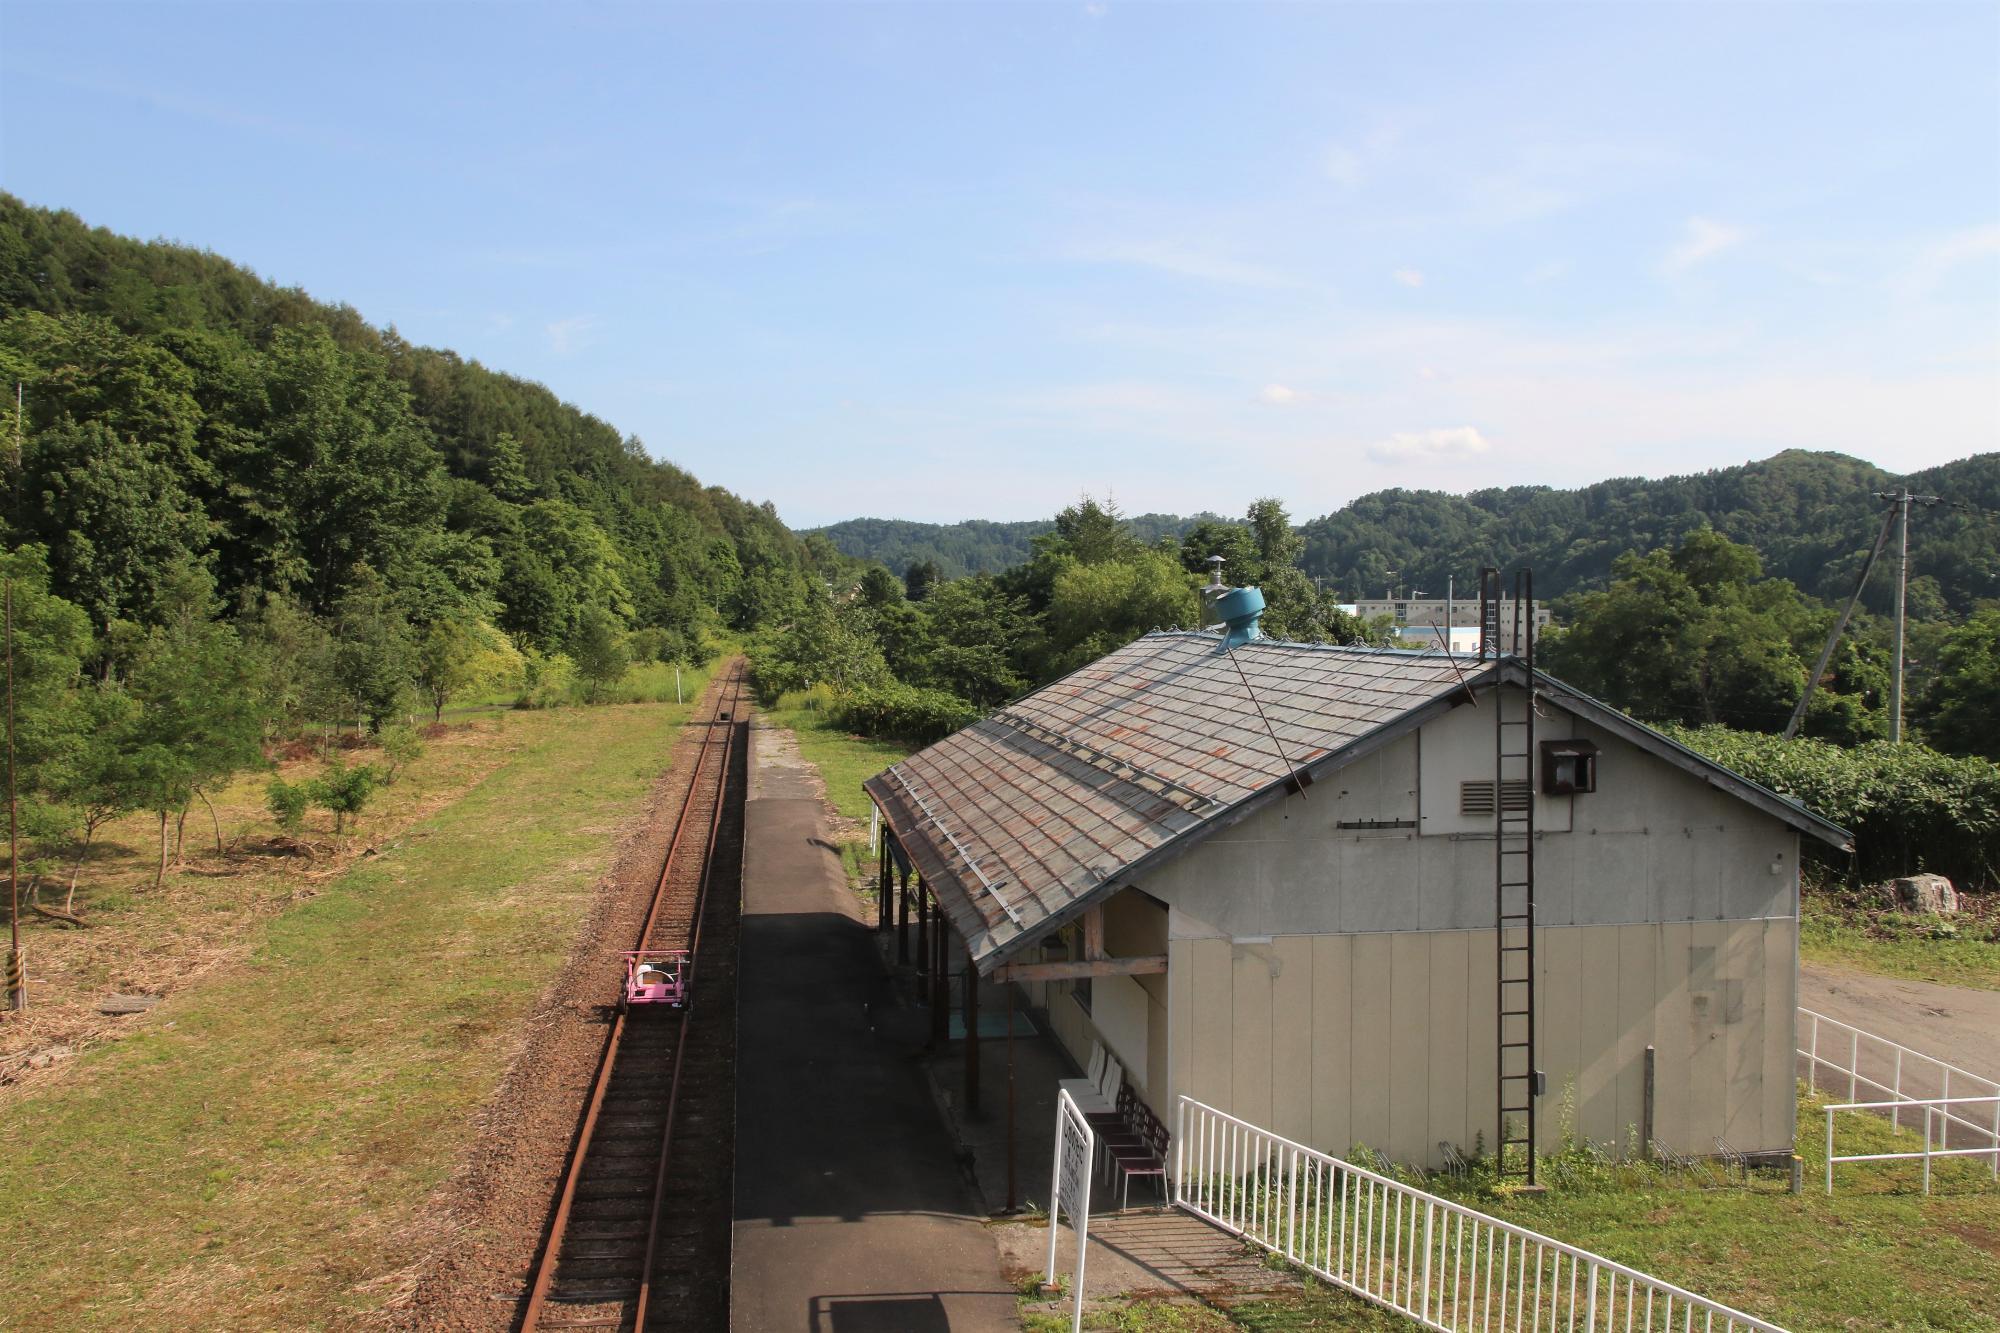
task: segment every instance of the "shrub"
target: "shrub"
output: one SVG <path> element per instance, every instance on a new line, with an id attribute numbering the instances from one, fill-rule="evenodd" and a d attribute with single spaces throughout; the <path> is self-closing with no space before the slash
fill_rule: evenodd
<path id="1" fill-rule="evenodd" d="M 267 802 L 273 817 L 284 832 L 295 837 L 302 831 L 304 818 L 313 800 L 312 784 L 308 782 L 293 784 L 287 783 L 281 778 L 273 777 L 267 787 Z"/>
<path id="2" fill-rule="evenodd" d="M 342 833 L 348 818 L 358 816 L 382 779 L 381 771 L 372 766 L 347 767 L 336 751 L 335 765 L 310 785 L 313 802 L 334 813 L 336 834 Z"/>
<path id="3" fill-rule="evenodd" d="M 925 745 L 940 739 L 978 719 L 978 709 L 950 692 L 892 683 L 858 688 L 838 697 L 829 711 L 834 724 L 859 734 L 875 737 L 891 737 Z"/>
<path id="4" fill-rule="evenodd" d="M 378 739 L 384 754 L 385 766 L 380 776 L 383 785 L 392 785 L 405 767 L 422 755 L 424 747 L 422 736 L 415 727 L 405 724 L 397 724 L 384 728 Z"/>
<path id="5" fill-rule="evenodd" d="M 1675 739 L 1760 784 L 1796 801 L 1855 834 L 1855 871 L 1869 881 L 1926 871 L 1944 874 L 1962 888 L 1976 890 L 2000 885 L 2000 766 L 1982 759 L 1953 757 L 1914 743 L 1871 742 L 1852 747 L 1714 727 L 1662 729 Z M 1816 848 L 1822 859 L 1840 865 L 1839 853 Z"/>
<path id="6" fill-rule="evenodd" d="M 522 690 L 515 702 L 515 708 L 532 709 L 559 707 L 573 702 L 576 694 L 576 672 L 570 658 L 561 653 L 543 654 L 527 649 L 523 654 Z"/>

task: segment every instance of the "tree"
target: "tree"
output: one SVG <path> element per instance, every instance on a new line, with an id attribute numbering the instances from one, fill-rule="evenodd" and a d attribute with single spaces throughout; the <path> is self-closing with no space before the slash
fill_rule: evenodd
<path id="1" fill-rule="evenodd" d="M 588 701 L 599 702 L 608 688 L 622 678 L 629 666 L 622 627 L 616 617 L 603 607 L 591 605 L 582 612 L 569 642 L 569 654 L 575 664 L 577 675 L 584 683 Z"/>
<path id="2" fill-rule="evenodd" d="M 370 731 L 379 731 L 389 720 L 405 711 L 416 673 L 416 642 L 409 622 L 381 579 L 364 566 L 355 572 L 334 613 L 333 677 Z"/>
<path id="3" fill-rule="evenodd" d="M 1257 584 L 1264 574 L 1251 530 L 1242 524 L 1210 519 L 1197 522 L 1183 536 L 1180 548 L 1182 566 L 1187 572 L 1205 577 L 1209 573 L 1208 558 L 1217 554 L 1225 558 L 1221 573 L 1224 583 L 1234 586 Z"/>
<path id="4" fill-rule="evenodd" d="M 1831 614 L 1808 604 L 1789 581 L 1763 577 L 1757 553 L 1706 528 L 1689 533 L 1678 547 L 1620 557 L 1610 589 L 1569 598 L 1559 608 L 1569 627 L 1545 639 L 1542 658 L 1553 673 L 1635 715 L 1654 720 L 1727 725 L 1754 730 L 1781 730 L 1805 685 L 1807 656 L 1816 653 Z M 1824 687 L 1816 696 L 1806 729 L 1852 741 L 1866 738 L 1878 725 L 1879 714 L 1865 698 Z"/>
<path id="5" fill-rule="evenodd" d="M 236 544 L 265 587 L 295 592 L 312 610 L 331 610 L 360 565 L 381 571 L 442 521 L 443 477 L 429 433 L 410 414 L 407 394 L 379 361 L 341 348 L 326 330 L 278 329 L 268 350 L 265 389 L 270 410 L 260 429 L 264 446 L 243 462 L 231 492 L 243 497 L 231 522 Z"/>
<path id="6" fill-rule="evenodd" d="M 262 727 L 255 671 L 233 627 L 214 619 L 218 610 L 212 578 L 200 567 L 187 562 L 169 570 L 162 579 L 161 620 L 133 644 L 126 679 L 135 707 L 124 764 L 136 805 L 156 811 L 160 821 L 160 856 L 154 884 L 160 886 L 167 866 L 169 821 L 177 812 L 182 818 L 197 794 L 239 771 L 262 762 Z"/>
<path id="7" fill-rule="evenodd" d="M 293 735 L 308 727 L 336 725 L 343 717 L 345 706 L 342 688 L 335 670 L 335 642 L 324 623 L 281 594 L 268 594 L 255 612 L 242 620 L 241 637 L 257 678 L 260 712 L 275 731 Z"/>
<path id="8" fill-rule="evenodd" d="M 1266 572 L 1292 568 L 1305 549 L 1304 539 L 1296 532 L 1282 503 L 1277 498 L 1265 497 L 1253 502 L 1246 514 L 1246 522 L 1253 535 L 1260 563 Z"/>
<path id="9" fill-rule="evenodd" d="M 921 602 L 928 596 L 933 588 L 942 581 L 943 575 L 937 563 L 931 560 L 924 560 L 911 564 L 904 576 L 904 586 L 907 599 L 912 602 Z"/>
<path id="10" fill-rule="evenodd" d="M 416 686 L 433 708 L 433 723 L 441 721 L 442 709 L 456 696 L 478 689 L 502 689 L 520 678 L 521 666 L 520 655 L 502 632 L 481 621 L 452 618 L 435 621 L 417 638 L 414 660 Z"/>
<path id="11" fill-rule="evenodd" d="M 138 706 L 120 683 L 86 682 L 75 691 L 73 706 L 79 727 L 61 759 L 46 769 L 41 784 L 52 803 L 69 814 L 70 867 L 62 912 L 73 915 L 75 894 L 81 870 L 96 837 L 105 824 L 133 809 L 139 797 L 130 763 L 131 733 Z"/>
<path id="12" fill-rule="evenodd" d="M 1951 633 L 1941 647 L 1936 675 L 1918 714 L 1930 743 L 1949 752 L 2000 759 L 2000 605 L 1988 605 Z"/>
<path id="13" fill-rule="evenodd" d="M 1055 576 L 1048 616 L 1051 656 L 1047 669 L 1052 673 L 1075 668 L 1153 629 L 1192 626 L 1200 615 L 1196 595 L 1187 576 L 1176 560 L 1161 552 L 1141 547 L 1123 559 L 1071 565 Z"/>
<path id="14" fill-rule="evenodd" d="M 47 552 L 39 546 L 27 546 L 0 556 L 0 577 L 12 583 L 15 736 L 12 754 L 20 824 L 32 847 L 63 836 L 80 818 L 78 802 L 89 798 L 96 716 L 83 703 L 80 691 L 82 661 L 92 651 L 89 618 L 81 608 L 51 593 Z M 34 900 L 41 870 L 31 869 L 30 901 Z M 0 751 L 0 781 L 7 780 L 5 751 Z"/>
<path id="15" fill-rule="evenodd" d="M 180 482 L 181 473 L 165 450 L 122 436 L 101 420 L 82 424 L 66 421 L 36 434 L 25 450 L 23 488 L 34 499 L 23 515 L 22 530 L 50 546 L 56 588 L 86 608 L 100 626 L 114 619 L 143 619 L 152 613 L 157 573 L 181 559 L 197 557 L 207 548 L 213 525 Z"/>
<path id="16" fill-rule="evenodd" d="M 1020 693 L 1028 684 L 1017 669 L 1020 655 L 1029 642 L 1031 626 L 1021 599 L 1006 593 L 988 576 L 952 580 L 938 586 L 923 604 L 912 630 L 913 645 L 904 679 L 910 683 L 945 690 L 979 707 L 992 707 Z"/>

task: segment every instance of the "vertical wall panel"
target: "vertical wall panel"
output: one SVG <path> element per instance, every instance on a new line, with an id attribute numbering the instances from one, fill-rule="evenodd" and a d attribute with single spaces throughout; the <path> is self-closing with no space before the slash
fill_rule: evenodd
<path id="1" fill-rule="evenodd" d="M 1467 1079 L 1470 1130 L 1475 1140 L 1482 1139 L 1488 1152 L 1496 1148 L 1498 1124 L 1496 1088 L 1497 975 L 1495 934 L 1491 929 L 1468 932 L 1467 1001 L 1466 1027 Z"/>
<path id="2" fill-rule="evenodd" d="M 1161 1109 L 1164 1114 L 1171 1113 L 1173 1099 L 1181 1095 L 1196 1095 L 1189 1077 L 1192 1066 L 1195 1004 L 1194 998 L 1195 949 L 1191 944 L 1176 940 L 1169 943 L 1168 1000 L 1168 1019 L 1170 1058 L 1168 1085 L 1170 1089 L 1167 1106 Z"/>
<path id="3" fill-rule="evenodd" d="M 1577 928 L 1579 956 L 1579 1001 L 1582 1062 L 1577 1089 L 1576 1133 L 1599 1141 L 1615 1135 L 1617 1120 L 1619 962 L 1617 926 L 1594 926 Z"/>
<path id="4" fill-rule="evenodd" d="M 1386 1150 L 1395 1161 L 1426 1162 L 1434 1152 L 1434 1144 L 1425 1140 L 1428 1127 L 1428 1048 L 1431 1038 L 1432 1014 L 1428 941 L 1419 933 L 1401 933 L 1391 936 L 1391 983 L 1389 1112 L 1390 1122 Z"/>
<path id="5" fill-rule="evenodd" d="M 1352 1037 L 1350 1063 L 1350 1125 L 1352 1138 L 1379 1151 L 1387 1151 L 1391 1130 L 1389 1102 L 1392 1005 L 1392 936 L 1386 933 L 1353 936 L 1352 1003 Z"/>
<path id="6" fill-rule="evenodd" d="M 1427 1158 L 1434 1154 L 1438 1142 L 1451 1142 L 1469 1153 L 1473 1138 L 1468 1120 L 1468 1090 L 1465 1084 L 1467 1033 L 1467 966 L 1470 937 L 1462 932 L 1428 934 L 1431 1012 L 1428 1048 L 1428 1105 Z"/>
<path id="7" fill-rule="evenodd" d="M 1618 931 L 1619 985 L 1618 996 L 1619 1037 L 1614 1120 L 1604 1136 L 1623 1149 L 1642 1120 L 1644 1047 L 1653 1041 L 1657 1000 L 1655 957 L 1657 925 L 1622 926 Z"/>
<path id="8" fill-rule="evenodd" d="M 1581 987 L 1582 932 L 1576 928 L 1543 929 L 1538 936 L 1538 1058 L 1550 1081 L 1539 1128 L 1542 1148 L 1554 1147 L 1562 1131 L 1561 1110 L 1565 1099 L 1578 1106 L 1582 1093 L 1582 1018 L 1584 1002 Z"/>
<path id="9" fill-rule="evenodd" d="M 1273 941 L 1279 969 L 1272 986 L 1273 1029 L 1272 1040 L 1273 1131 L 1300 1142 L 1311 1137 L 1313 1114 L 1312 1102 L 1313 996 L 1315 986 L 1313 937 L 1288 935 Z"/>
<path id="10" fill-rule="evenodd" d="M 1689 1134 L 1695 1151 L 1713 1152 L 1713 1138 L 1725 1132 L 1726 1122 L 1725 1084 L 1728 1076 L 1723 1023 L 1726 929 L 1717 922 L 1692 923 L 1690 953 L 1690 987 Z"/>
<path id="11" fill-rule="evenodd" d="M 1273 954 L 1270 945 L 1237 945 L 1233 946 L 1232 987 L 1234 999 L 1233 1046 L 1229 1056 L 1232 1074 L 1231 1113 L 1255 1125 L 1268 1127 L 1272 1124 Z"/>
<path id="12" fill-rule="evenodd" d="M 1659 1015 L 1653 1029 L 1656 1050 L 1655 1137 L 1680 1152 L 1690 1152 L 1694 1147 L 1689 1118 L 1689 1091 L 1692 1051 L 1690 1022 L 1688 971 L 1692 931 L 1685 922 L 1660 926 L 1657 935 L 1656 987 L 1659 998 Z"/>
<path id="13" fill-rule="evenodd" d="M 1764 1135 L 1763 1149 L 1770 1150 L 1793 1144 L 1797 1133 L 1797 1082 L 1794 1074 L 1797 1048 L 1796 945 L 1797 934 L 1795 922 L 1774 918 L 1763 923 L 1764 1020 L 1763 1081 L 1761 1095 Z"/>
<path id="14" fill-rule="evenodd" d="M 1230 1055 L 1234 1025 L 1231 947 L 1228 941 L 1210 939 L 1197 942 L 1192 946 L 1195 975 L 1191 1068 L 1188 1077 L 1190 1095 L 1207 1104 L 1228 1110 L 1232 1099 Z"/>
<path id="15" fill-rule="evenodd" d="M 1763 1034 L 1764 1004 L 1762 926 L 1758 921 L 1729 922 L 1724 1006 L 1725 1054 L 1728 1066 L 1724 1136 L 1738 1150 L 1757 1150 L 1765 1146 L 1765 1132 L 1762 1120 L 1761 1072 L 1764 1050 Z"/>
<path id="16" fill-rule="evenodd" d="M 1323 935 L 1312 937 L 1315 976 L 1313 990 L 1312 1029 L 1313 1116 L 1311 1146 L 1337 1155 L 1344 1154 L 1353 1141 L 1349 1102 L 1352 1086 L 1350 1078 L 1352 964 L 1353 936 Z"/>

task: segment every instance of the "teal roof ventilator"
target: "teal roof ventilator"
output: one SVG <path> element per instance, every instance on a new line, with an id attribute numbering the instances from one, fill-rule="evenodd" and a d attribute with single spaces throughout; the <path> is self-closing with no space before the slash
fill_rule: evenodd
<path id="1" fill-rule="evenodd" d="M 1214 600 L 1212 614 L 1225 627 L 1223 646 L 1227 651 L 1262 636 L 1259 627 L 1259 619 L 1267 603 L 1257 587 L 1239 587 L 1220 593 Z"/>

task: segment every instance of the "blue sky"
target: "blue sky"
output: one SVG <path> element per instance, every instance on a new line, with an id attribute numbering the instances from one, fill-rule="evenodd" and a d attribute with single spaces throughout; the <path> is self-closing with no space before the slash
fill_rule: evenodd
<path id="1" fill-rule="evenodd" d="M 774 503 L 797 526 L 868 514 L 940 520 L 1045 516 L 1087 489 L 1139 510 L 1234 509 L 1276 493 L 1303 519 L 1384 485 L 1558 484 L 1724 466 L 1788 447 L 1838 448 L 1901 471 L 2000 447 L 2000 5 L 1955 5 L 990 5 L 38 5 L 0 2 L 0 187 L 122 232 L 197 243 L 428 342 L 540 381 L 710 481 Z"/>

